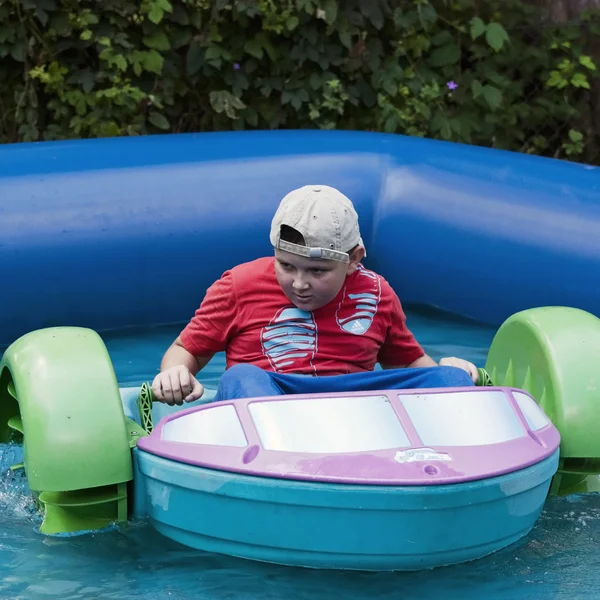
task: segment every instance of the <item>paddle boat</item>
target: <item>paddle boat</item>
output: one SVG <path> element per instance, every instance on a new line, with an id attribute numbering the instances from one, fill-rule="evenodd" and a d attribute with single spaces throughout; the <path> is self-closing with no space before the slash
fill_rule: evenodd
<path id="1" fill-rule="evenodd" d="M 485 556 L 526 536 L 539 518 L 548 494 L 596 489 L 598 477 L 580 459 L 598 454 L 597 405 L 583 386 L 589 364 L 583 358 L 574 379 L 562 368 L 570 355 L 600 349 L 600 320 L 582 310 L 554 307 L 523 311 L 508 319 L 497 331 L 477 387 L 298 395 L 211 402 L 211 395 L 184 408 L 157 404 L 147 383 L 138 388 L 119 388 L 103 339 L 91 329 L 75 327 L 42 328 L 22 336 L 7 349 L 0 363 L 0 434 L 24 443 L 24 469 L 43 516 L 41 531 L 47 535 L 94 530 L 133 519 L 147 519 L 161 534 L 190 547 L 244 558 L 303 567 L 370 570 L 412 570 L 452 564 Z"/>

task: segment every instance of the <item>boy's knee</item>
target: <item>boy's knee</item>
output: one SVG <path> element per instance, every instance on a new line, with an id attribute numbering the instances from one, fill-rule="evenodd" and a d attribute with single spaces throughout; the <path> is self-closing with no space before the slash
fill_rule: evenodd
<path id="1" fill-rule="evenodd" d="M 437 366 L 440 383 L 440 387 L 462 387 L 473 386 L 474 383 L 470 375 L 464 370 L 460 368 L 452 366 Z"/>
<path id="2" fill-rule="evenodd" d="M 260 376 L 260 374 L 264 372 L 257 366 L 249 364 L 236 364 L 225 371 L 221 377 L 220 380 L 221 385 L 234 381 L 240 381 L 246 378 Z"/>
<path id="3" fill-rule="evenodd" d="M 221 400 L 253 397 L 278 395 L 282 393 L 273 380 L 270 374 L 256 366 L 248 364 L 237 364 L 226 370 L 220 379 L 218 389 L 215 396 L 215 400 Z"/>
<path id="4" fill-rule="evenodd" d="M 258 372 L 262 372 L 262 369 L 252 364 L 241 363 L 234 365 L 225 371 L 224 375 L 239 376 L 243 376 L 253 374 Z"/>

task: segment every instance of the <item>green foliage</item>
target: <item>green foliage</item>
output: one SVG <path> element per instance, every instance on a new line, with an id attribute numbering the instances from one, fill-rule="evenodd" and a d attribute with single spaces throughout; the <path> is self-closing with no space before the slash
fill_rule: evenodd
<path id="1" fill-rule="evenodd" d="M 517 0 L 223 0 L 0 0 L 0 142 L 255 128 L 307 128 L 375 130 L 470 143 L 590 162 L 600 159 L 600 125 L 592 125 L 598 98 L 597 52 L 600 24 L 597 15 L 584 14 L 580 23 L 549 26 L 528 1 Z"/>

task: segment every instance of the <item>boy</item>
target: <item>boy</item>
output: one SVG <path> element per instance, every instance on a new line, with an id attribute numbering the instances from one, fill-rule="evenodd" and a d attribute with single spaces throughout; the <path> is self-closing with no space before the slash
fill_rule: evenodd
<path id="1" fill-rule="evenodd" d="M 322 185 L 310 185 L 294 190 L 283 198 L 272 221 L 270 237 L 275 255 L 235 266 L 210 287 L 194 316 L 165 354 L 152 388 L 157 400 L 173 405 L 201 398 L 205 388 L 194 377 L 218 351 L 226 351 L 227 370 L 220 380 L 215 400 L 285 394 L 410 388 L 467 386 L 477 382 L 477 368 L 471 363 L 455 357 L 442 359 L 439 365 L 426 354 L 406 326 L 404 313 L 397 296 L 385 279 L 362 266 L 361 261 L 366 255 L 355 210 L 350 200 L 336 189 Z M 378 361 L 383 371 L 373 370 Z"/>

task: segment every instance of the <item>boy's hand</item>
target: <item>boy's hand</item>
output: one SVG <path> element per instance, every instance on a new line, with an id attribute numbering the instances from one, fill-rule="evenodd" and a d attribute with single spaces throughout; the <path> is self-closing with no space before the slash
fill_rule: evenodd
<path id="1" fill-rule="evenodd" d="M 443 358 L 439 361 L 439 366 L 451 366 L 459 368 L 467 372 L 471 377 L 474 383 L 478 383 L 479 375 L 477 367 L 473 364 L 463 359 L 458 358 L 454 357 L 449 357 Z"/>
<path id="2" fill-rule="evenodd" d="M 179 365 L 165 370 L 158 374 L 153 381 L 152 388 L 153 393 L 157 401 L 163 402 L 171 406 L 176 405 L 181 406 L 184 402 L 191 402 L 201 397 L 204 392 L 204 388 L 192 374 L 187 367 L 183 365 Z"/>

